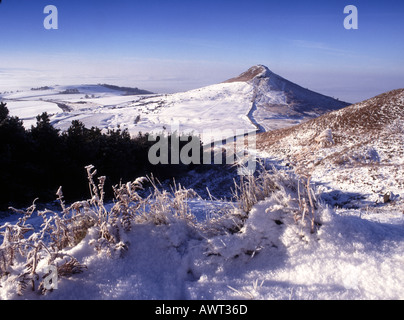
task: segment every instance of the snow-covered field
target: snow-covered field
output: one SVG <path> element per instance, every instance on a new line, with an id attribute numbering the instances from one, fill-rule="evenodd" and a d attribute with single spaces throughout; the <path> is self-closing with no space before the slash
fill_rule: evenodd
<path id="1" fill-rule="evenodd" d="M 182 93 L 167 95 L 121 95 L 124 93 L 99 86 L 72 86 L 56 87 L 50 90 L 26 91 L 3 95 L 2 100 L 6 102 L 11 114 L 20 117 L 29 129 L 35 122 L 37 113 L 48 112 L 51 116 L 51 121 L 54 126 L 62 130 L 66 130 L 73 120 L 80 120 L 88 127 L 96 126 L 102 129 L 127 129 L 131 134 L 136 135 L 140 132 L 153 132 L 157 133 L 178 131 L 199 134 L 205 142 L 220 140 L 242 133 L 255 132 L 257 128 L 248 118 L 248 114 L 251 108 L 252 88 L 250 84 L 240 82 L 218 84 Z M 77 89 L 78 92 L 68 94 L 62 93 L 69 89 L 72 90 Z"/>
<path id="2" fill-rule="evenodd" d="M 10 115 L 19 117 L 23 121 L 25 126 L 29 128 L 36 123 L 36 116 L 38 116 L 38 111 L 42 112 L 46 112 L 50 114 L 58 113 L 61 109 L 54 103 L 42 101 L 28 101 L 21 100 L 15 101 L 9 104 Z"/>

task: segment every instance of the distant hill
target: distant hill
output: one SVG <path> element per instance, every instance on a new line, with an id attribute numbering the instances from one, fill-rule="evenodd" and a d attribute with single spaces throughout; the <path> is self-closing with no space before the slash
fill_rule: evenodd
<path id="1" fill-rule="evenodd" d="M 129 87 L 123 87 L 114 85 L 106 84 L 99 84 L 102 86 L 109 89 L 119 91 L 123 91 L 125 95 L 139 95 L 148 94 L 152 94 L 154 93 L 146 90 L 144 90 L 140 89 L 136 87 L 135 88 Z"/>
<path id="2" fill-rule="evenodd" d="M 261 127 L 261 131 L 267 131 L 291 126 L 323 114 L 330 111 L 340 109 L 350 104 L 315 92 L 304 88 L 274 73 L 265 66 L 261 65 L 255 65 L 245 72 L 234 78 L 228 80 L 223 83 L 247 82 L 251 84 L 254 90 L 253 103 L 253 109 L 251 115 Z"/>

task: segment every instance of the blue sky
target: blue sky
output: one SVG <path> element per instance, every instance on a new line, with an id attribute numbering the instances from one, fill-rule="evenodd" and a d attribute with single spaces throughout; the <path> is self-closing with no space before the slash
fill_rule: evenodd
<path id="1" fill-rule="evenodd" d="M 351 102 L 359 101 L 389 90 L 404 87 L 404 2 L 400 0 L 373 1 L 369 0 L 294 1 L 250 0 L 244 1 L 212 0 L 164 0 L 75 1 L 55 0 L 3 0 L 0 6 L 0 92 L 2 87 L 42 84 L 96 83 L 101 82 L 135 86 L 161 92 L 172 92 L 190 89 L 215 83 L 237 75 L 254 64 L 263 64 L 282 76 L 303 86 Z M 359 30 L 347 30 L 343 27 L 344 7 L 350 4 L 357 6 L 359 13 Z M 46 30 L 42 24 L 46 16 L 43 12 L 45 5 L 54 4 L 58 10 L 59 30 Z"/>

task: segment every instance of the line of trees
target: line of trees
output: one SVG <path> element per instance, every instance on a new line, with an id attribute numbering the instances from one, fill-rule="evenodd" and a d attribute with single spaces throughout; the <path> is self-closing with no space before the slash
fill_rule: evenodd
<path id="1" fill-rule="evenodd" d="M 55 200 L 57 190 L 61 185 L 66 199 L 72 201 L 88 198 L 89 193 L 86 175 L 84 167 L 92 163 L 97 169 L 99 174 L 107 177 L 106 185 L 107 197 L 112 197 L 112 185 L 133 180 L 138 177 L 152 174 L 161 180 L 182 175 L 190 168 L 186 165 L 162 165 L 152 166 L 148 160 L 148 149 L 156 142 L 148 140 L 148 134 L 140 134 L 136 137 L 131 137 L 127 130 L 109 130 L 105 133 L 95 127 L 88 129 L 78 120 L 73 121 L 67 131 L 61 132 L 51 125 L 49 117 L 46 113 L 37 116 L 37 123 L 28 130 L 23 126 L 23 122 L 17 117 L 10 116 L 6 104 L 0 102 L 0 210 L 5 210 L 9 206 L 27 206 L 37 197 L 41 203 Z M 181 148 L 188 142 L 181 142 Z"/>

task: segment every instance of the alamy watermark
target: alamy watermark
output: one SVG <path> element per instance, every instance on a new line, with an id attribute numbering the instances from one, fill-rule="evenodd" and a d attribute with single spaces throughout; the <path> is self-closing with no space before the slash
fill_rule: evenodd
<path id="1" fill-rule="evenodd" d="M 44 28 L 48 30 L 56 30 L 59 28 L 58 23 L 58 8 L 54 5 L 48 5 L 44 7 L 43 13 L 48 15 L 44 18 L 43 24 Z M 358 8 L 354 5 L 348 5 L 344 7 L 344 14 L 349 14 L 345 18 L 343 22 L 344 28 L 348 30 L 354 29 L 358 29 Z M 0 5 L 2 1 L 0 0 Z"/>
<path id="2" fill-rule="evenodd" d="M 358 28 L 358 10 L 356 6 L 352 5 L 347 5 L 344 9 L 344 14 L 348 14 L 344 20 L 343 25 L 344 23 L 344 28 L 348 30 L 353 29 L 357 30 Z"/>
<path id="3" fill-rule="evenodd" d="M 166 133 L 150 134 L 147 140 L 157 142 L 149 149 L 148 158 L 149 162 L 154 165 L 161 164 L 183 164 L 187 165 L 192 164 L 217 164 L 238 165 L 238 175 L 250 175 L 254 173 L 256 169 L 256 132 L 242 129 L 230 130 L 232 129 L 218 130 L 206 129 L 201 133 L 193 131 L 189 134 L 179 134 L 180 130 L 179 124 L 171 124 L 170 136 Z M 204 141 L 203 148 L 201 148 L 201 141 Z M 179 142 L 187 142 L 182 144 Z"/>
<path id="4" fill-rule="evenodd" d="M 45 270 L 46 274 L 43 279 L 43 288 L 47 290 L 58 289 L 58 276 L 57 267 L 53 265 L 50 265 L 45 268 Z"/>
<path id="5" fill-rule="evenodd" d="M 45 18 L 43 24 L 45 29 L 49 30 L 54 29 L 58 29 L 58 10 L 56 6 L 52 5 L 47 5 L 44 9 L 44 14 L 48 14 Z"/>
<path id="6" fill-rule="evenodd" d="M 349 14 L 345 18 L 343 22 L 344 28 L 348 30 L 354 29 L 357 30 L 358 28 L 358 8 L 354 5 L 347 5 L 344 9 L 344 14 Z M 44 20 L 43 24 L 45 29 L 50 30 L 52 29 L 57 30 L 58 28 L 58 10 L 56 6 L 52 5 L 47 5 L 44 9 L 44 14 L 48 14 L 47 15 Z"/>

